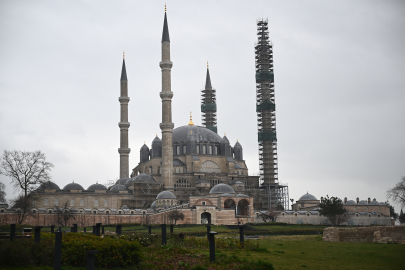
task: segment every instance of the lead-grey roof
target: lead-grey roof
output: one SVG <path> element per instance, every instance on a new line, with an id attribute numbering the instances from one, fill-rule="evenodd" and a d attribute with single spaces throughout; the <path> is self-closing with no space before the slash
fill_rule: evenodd
<path id="1" fill-rule="evenodd" d="M 156 135 L 156 136 L 152 142 L 152 145 L 161 145 L 162 143 L 161 139 Z"/>
<path id="2" fill-rule="evenodd" d="M 157 195 L 156 200 L 165 199 L 176 199 L 176 198 L 175 194 L 169 191 L 163 191 L 161 192 Z"/>
<path id="3" fill-rule="evenodd" d="M 70 183 L 66 185 L 63 189 L 64 190 L 84 190 L 84 189 L 80 184 L 76 183 Z"/>
<path id="4" fill-rule="evenodd" d="M 379 205 L 379 202 L 375 200 L 371 201 L 370 205 Z"/>
<path id="5" fill-rule="evenodd" d="M 162 42 L 165 41 L 166 41 L 170 42 L 169 31 L 168 29 L 167 16 L 165 11 L 164 23 L 162 37 Z"/>
<path id="6" fill-rule="evenodd" d="M 361 202 L 360 200 L 358 204 L 361 205 L 366 205 L 369 203 L 367 201 L 363 200 L 361 200 Z"/>
<path id="7" fill-rule="evenodd" d="M 226 184 L 223 183 L 215 185 L 210 191 L 209 194 L 219 194 L 228 193 L 235 194 L 235 193 L 234 189 L 230 186 Z"/>
<path id="8" fill-rule="evenodd" d="M 186 166 L 186 164 L 179 159 L 173 159 L 173 166 Z"/>
<path id="9" fill-rule="evenodd" d="M 210 77 L 209 68 L 207 67 L 206 81 L 205 88 L 212 88 Z"/>
<path id="10" fill-rule="evenodd" d="M 115 185 L 109 190 L 114 191 L 124 191 L 128 190 L 126 186 L 125 185 L 117 184 Z"/>
<path id="11" fill-rule="evenodd" d="M 237 141 L 234 146 L 234 148 L 242 148 L 241 144 Z"/>
<path id="12" fill-rule="evenodd" d="M 145 144 L 140 148 L 141 152 L 142 150 L 145 151 L 149 151 L 149 149 L 147 145 Z"/>
<path id="13" fill-rule="evenodd" d="M 152 205 L 151 203 L 151 208 L 156 208 L 157 206 L 156 205 L 156 201 L 153 201 Z"/>
<path id="14" fill-rule="evenodd" d="M 173 130 L 173 143 L 184 143 L 188 141 L 204 142 L 213 143 L 220 143 L 221 139 L 221 137 L 216 133 L 211 130 L 204 127 L 193 125 L 184 125 L 186 126 L 181 126 Z"/>
<path id="15" fill-rule="evenodd" d="M 142 173 L 136 176 L 137 177 L 132 178 L 125 183 L 126 188 L 127 187 L 131 185 L 133 183 L 138 183 L 142 182 L 145 183 L 149 182 L 150 183 L 155 182 L 155 180 L 152 176 L 147 174 Z"/>
<path id="16" fill-rule="evenodd" d="M 237 197 L 250 197 L 248 195 L 242 194 L 237 194 Z"/>
<path id="17" fill-rule="evenodd" d="M 89 186 L 87 190 L 91 191 L 100 190 L 107 190 L 107 189 L 104 185 L 96 183 L 97 184 L 94 184 L 90 186 Z"/>
<path id="18" fill-rule="evenodd" d="M 196 161 L 200 160 L 198 156 L 194 155 L 192 155 L 193 160 L 198 160 Z"/>
<path id="19" fill-rule="evenodd" d="M 234 168 L 238 169 L 242 169 L 242 168 L 238 163 L 234 162 Z"/>
<path id="20" fill-rule="evenodd" d="M 117 180 L 115 184 L 118 185 L 116 184 L 123 185 L 131 178 L 124 177 L 126 178 L 121 178 L 118 180 Z"/>
<path id="21" fill-rule="evenodd" d="M 356 205 L 357 203 L 353 200 L 348 200 L 346 203 L 346 205 Z"/>
<path id="22" fill-rule="evenodd" d="M 308 200 L 310 201 L 317 200 L 317 198 L 311 194 L 307 193 L 300 197 L 299 201 Z"/>
<path id="23" fill-rule="evenodd" d="M 48 181 L 48 182 L 41 184 L 39 188 L 38 189 L 38 190 L 53 189 L 59 190 L 61 188 L 58 185 L 51 181 Z"/>
<path id="24" fill-rule="evenodd" d="M 125 59 L 123 59 L 122 70 L 121 77 L 121 81 L 123 80 L 127 81 L 127 76 L 125 63 Z"/>
<path id="25" fill-rule="evenodd" d="M 229 141 L 227 137 L 225 135 L 222 139 L 221 137 L 221 143 L 228 143 L 229 145 Z"/>

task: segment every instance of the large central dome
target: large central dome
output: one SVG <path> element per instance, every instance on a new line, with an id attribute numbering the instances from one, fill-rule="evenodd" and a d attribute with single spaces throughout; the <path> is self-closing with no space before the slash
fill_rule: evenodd
<path id="1" fill-rule="evenodd" d="M 190 141 L 220 143 L 222 138 L 217 134 L 211 130 L 204 127 L 193 125 L 185 125 L 187 126 L 182 126 L 177 128 L 173 130 L 173 143 L 178 143 Z"/>

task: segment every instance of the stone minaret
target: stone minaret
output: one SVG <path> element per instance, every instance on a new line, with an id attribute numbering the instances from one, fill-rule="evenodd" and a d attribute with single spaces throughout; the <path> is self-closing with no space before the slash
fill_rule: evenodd
<path id="1" fill-rule="evenodd" d="M 160 92 L 160 96 L 162 100 L 162 122 L 160 125 L 162 132 L 162 160 L 163 170 L 162 174 L 164 183 L 164 188 L 169 190 L 173 189 L 173 149 L 172 134 L 174 126 L 172 122 L 172 117 L 171 100 L 173 96 L 173 92 L 171 90 L 171 69 L 173 64 L 170 60 L 170 41 L 167 20 L 166 11 L 165 7 L 165 13 L 163 30 L 162 39 L 162 62 L 161 60 L 160 65 L 162 72 L 162 91 Z"/>
<path id="2" fill-rule="evenodd" d="M 217 114 L 216 99 L 216 91 L 213 87 L 212 89 L 209 70 L 208 63 L 207 61 L 207 69 L 205 89 L 201 90 L 201 99 L 202 105 L 201 103 L 202 120 L 203 124 L 206 128 L 211 130 L 217 133 L 217 119 L 216 112 Z"/>
<path id="3" fill-rule="evenodd" d="M 120 178 L 125 178 L 129 177 L 129 158 L 130 148 L 128 148 L 128 131 L 130 124 L 128 121 L 128 104 L 130 99 L 128 96 L 128 83 L 125 64 L 125 53 L 124 55 L 120 84 L 121 84 L 121 91 L 119 99 L 121 109 L 119 126 L 120 130 L 120 147 L 118 151 L 120 155 Z"/>

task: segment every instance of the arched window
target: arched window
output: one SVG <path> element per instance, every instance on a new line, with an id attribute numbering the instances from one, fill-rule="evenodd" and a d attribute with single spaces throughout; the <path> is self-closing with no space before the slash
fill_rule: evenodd
<path id="1" fill-rule="evenodd" d="M 84 206 L 84 200 L 82 199 L 80 199 L 80 206 Z"/>
<path id="2" fill-rule="evenodd" d="M 187 154 L 186 153 L 186 145 L 183 145 L 183 155 Z"/>
<path id="3" fill-rule="evenodd" d="M 203 155 L 207 154 L 206 153 L 206 145 L 203 145 Z"/>
<path id="4" fill-rule="evenodd" d="M 211 185 L 211 187 L 212 187 L 220 183 L 220 180 L 218 179 L 210 179 L 209 181 Z"/>
<path id="5" fill-rule="evenodd" d="M 218 146 L 214 146 L 214 155 L 218 155 Z"/>
<path id="6" fill-rule="evenodd" d="M 74 206 L 74 199 L 71 199 L 70 202 L 70 206 Z"/>
<path id="7" fill-rule="evenodd" d="M 208 154 L 211 155 L 212 155 L 212 145 L 208 146 Z"/>
<path id="8" fill-rule="evenodd" d="M 179 155 L 180 155 L 180 146 L 177 146 L 176 149 L 176 154 Z"/>
<path id="9" fill-rule="evenodd" d="M 215 162 L 211 161 L 204 161 L 201 166 L 201 170 L 202 172 L 211 173 L 220 173 L 220 169 L 218 165 Z"/>
<path id="10" fill-rule="evenodd" d="M 150 166 L 149 169 L 149 173 L 151 176 L 152 172 L 152 166 Z"/>
<path id="11" fill-rule="evenodd" d="M 196 150 L 197 154 L 200 154 L 200 149 L 199 145 L 196 145 Z"/>
<path id="12" fill-rule="evenodd" d="M 178 179 L 174 185 L 175 188 L 184 188 L 191 187 L 191 185 L 189 181 L 185 179 L 179 179 L 179 181 Z"/>
<path id="13" fill-rule="evenodd" d="M 95 199 L 95 206 L 96 206 L 100 205 L 98 203 L 98 199 Z"/>
<path id="14" fill-rule="evenodd" d="M 176 167 L 175 171 L 176 169 L 176 173 L 179 173 L 179 167 Z"/>
<path id="15" fill-rule="evenodd" d="M 48 198 L 45 198 L 44 205 L 48 205 L 49 203 L 49 202 Z"/>
<path id="16" fill-rule="evenodd" d="M 179 169 L 180 173 L 183 173 L 183 167 L 180 167 Z"/>

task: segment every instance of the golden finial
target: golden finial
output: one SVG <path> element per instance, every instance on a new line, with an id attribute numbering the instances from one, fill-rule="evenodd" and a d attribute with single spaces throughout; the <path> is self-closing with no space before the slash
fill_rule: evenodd
<path id="1" fill-rule="evenodd" d="M 192 130 L 191 129 L 190 134 L 192 134 Z"/>
<path id="2" fill-rule="evenodd" d="M 192 112 L 190 112 L 190 123 L 189 121 L 188 125 L 194 125 L 194 123 L 192 121 Z"/>
<path id="3" fill-rule="evenodd" d="M 145 140 L 144 142 L 144 146 L 146 144 Z"/>
<path id="4" fill-rule="evenodd" d="M 123 51 L 123 59 L 125 59 L 125 51 Z"/>
<path id="5" fill-rule="evenodd" d="M 158 137 L 157 134 L 156 132 L 156 137 Z"/>
<path id="6" fill-rule="evenodd" d="M 226 136 L 226 133 L 224 133 L 224 136 Z"/>
<path id="7" fill-rule="evenodd" d="M 165 13 L 167 11 L 166 4 L 165 2 Z"/>
<path id="8" fill-rule="evenodd" d="M 237 141 L 238 143 L 238 138 Z"/>
<path id="9" fill-rule="evenodd" d="M 207 60 L 207 68 L 209 68 L 209 65 Z"/>

